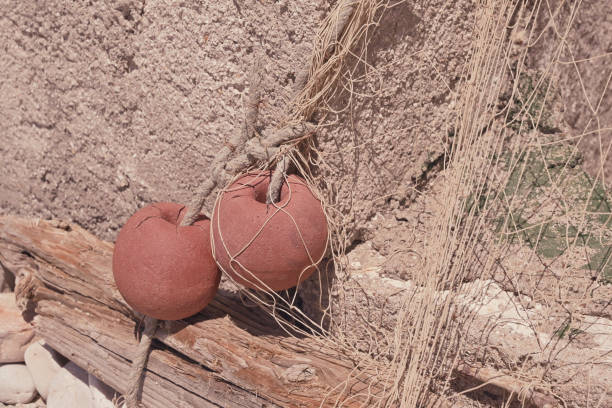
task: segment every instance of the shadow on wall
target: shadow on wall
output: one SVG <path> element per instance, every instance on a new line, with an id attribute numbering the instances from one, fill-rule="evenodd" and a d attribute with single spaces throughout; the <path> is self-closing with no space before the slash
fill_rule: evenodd
<path id="1" fill-rule="evenodd" d="M 339 86 L 342 90 L 331 100 L 325 123 L 327 127 L 317 135 L 317 175 L 323 178 L 321 190 L 329 192 L 328 201 L 344 218 L 342 222 L 353 237 L 349 240 L 357 239 L 364 223 L 387 204 L 386 197 L 395 196 L 404 203 L 412 201 L 411 191 L 429 163 L 444 153 L 449 120 L 448 107 L 449 87 L 439 77 L 440 73 L 427 55 L 432 55 L 439 48 L 440 67 L 447 66 L 450 60 L 462 59 L 465 55 L 456 53 L 456 43 L 440 44 L 438 32 L 443 24 L 426 25 L 423 17 L 416 14 L 409 3 L 402 3 L 386 11 L 379 25 L 347 64 L 341 75 Z M 460 7 L 448 6 L 440 13 L 449 15 L 466 12 Z M 421 51 L 427 47 L 427 54 Z M 448 73 L 454 79 L 454 73 Z"/>
<path id="2" fill-rule="evenodd" d="M 368 47 L 368 61 L 374 66 L 378 61 L 378 51 L 391 49 L 396 45 L 408 39 L 409 38 L 413 40 L 417 39 L 419 31 L 418 27 L 421 22 L 421 20 L 412 10 L 409 4 L 405 2 L 398 5 L 390 9 L 385 13 L 380 21 L 379 25 L 376 29 Z"/>
<path id="3" fill-rule="evenodd" d="M 600 177 L 603 172 L 606 186 L 609 190 L 612 180 L 612 102 L 612 53 L 612 21 L 609 17 L 612 13 L 612 2 L 582 2 L 575 13 L 571 10 L 575 2 L 564 2 L 553 0 L 548 8 L 542 6 L 528 55 L 528 66 L 544 71 L 552 64 L 552 69 L 558 76 L 559 87 L 565 107 L 564 118 L 570 128 L 573 138 L 584 134 L 579 144 L 585 160 L 583 168 L 593 177 Z M 569 25 L 567 39 L 561 39 L 558 33 L 565 33 Z M 555 57 L 561 42 L 563 46 L 556 62 Z"/>

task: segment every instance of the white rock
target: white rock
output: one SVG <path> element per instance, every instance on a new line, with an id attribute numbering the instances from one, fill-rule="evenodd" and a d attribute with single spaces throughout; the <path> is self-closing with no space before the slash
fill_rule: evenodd
<path id="1" fill-rule="evenodd" d="M 107 385 L 98 379 L 93 375 L 89 374 L 88 378 L 89 386 L 93 401 L 94 408 L 114 408 L 115 406 L 112 400 L 120 395 L 111 387 Z"/>
<path id="2" fill-rule="evenodd" d="M 26 366 L 22 364 L 8 364 L 0 366 L 0 403 L 12 404 L 25 403 L 33 401 L 37 394 L 33 380 Z"/>
<path id="3" fill-rule="evenodd" d="M 34 338 L 34 332 L 32 326 L 24 320 L 21 313 L 17 307 L 14 293 L 0 293 L 0 364 L 5 363 L 20 363 L 24 361 L 24 352 L 30 343 Z"/>
<path id="4" fill-rule="evenodd" d="M 93 401 L 88 384 L 88 373 L 72 362 L 68 362 L 56 375 L 52 380 L 49 386 L 47 402 L 47 408 L 94 408 Z"/>
<path id="5" fill-rule="evenodd" d="M 58 354 L 41 340 L 30 345 L 26 350 L 24 355 L 25 363 L 28 368 L 33 379 L 38 393 L 46 400 L 48 396 L 48 392 L 50 383 L 54 377 L 60 371 L 64 361 L 63 357 Z"/>

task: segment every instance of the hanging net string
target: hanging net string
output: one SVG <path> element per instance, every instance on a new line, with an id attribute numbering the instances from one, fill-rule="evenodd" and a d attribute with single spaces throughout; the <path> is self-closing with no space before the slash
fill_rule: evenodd
<path id="1" fill-rule="evenodd" d="M 357 60 L 362 63 L 366 58 L 355 51 L 357 45 L 364 49 L 369 39 L 367 30 L 378 25 L 384 10 L 393 6 L 383 0 L 345 0 L 338 3 L 321 25 L 315 40 L 313 58 L 297 75 L 294 100 L 287 114 L 286 127 L 262 138 L 250 138 L 245 145 L 245 153 L 228 163 L 226 170 L 243 170 L 254 163 L 253 159 L 261 161 L 259 169 L 266 169 L 276 161 L 276 167 L 270 178 L 265 200 L 270 207 L 268 219 L 275 216 L 292 217 L 279 202 L 281 191 L 287 186 L 288 200 L 291 200 L 291 186 L 286 182 L 289 166 L 295 166 L 299 174 L 306 179 L 312 193 L 319 197 L 326 214 L 335 211 L 326 204 L 322 194 L 317 193 L 310 165 L 316 166 L 309 154 L 315 148 L 311 137 L 324 121 L 330 109 L 330 102 L 337 93 L 335 84 L 343 77 L 342 73 Z M 316 268 L 319 279 L 319 303 L 321 316 L 317 323 L 295 304 L 297 293 L 301 288 L 301 284 L 293 291 L 278 293 L 271 290 L 238 260 L 239 253 L 231 253 L 223 243 L 222 249 L 231 260 L 231 272 L 258 287 L 259 291 L 241 290 L 244 295 L 254 303 L 265 308 L 287 332 L 308 335 L 315 333 L 326 333 L 324 320 L 330 321 L 331 315 L 327 298 L 329 285 L 322 282 L 329 276 L 318 264 L 321 259 L 312 260 L 310 267 Z M 328 238 L 334 265 L 342 249 L 335 244 L 336 237 L 332 237 L 338 230 L 331 217 L 327 216 L 331 234 Z M 217 220 L 216 228 L 220 229 L 222 220 Z M 220 195 L 231 190 L 228 186 Z M 300 236 L 299 226 L 293 224 Z M 310 252 L 306 246 L 302 245 L 305 251 Z M 313 123 L 315 115 L 317 124 Z"/>
<path id="2" fill-rule="evenodd" d="M 321 25 L 315 41 L 315 52 L 311 60 L 296 76 L 294 100 L 287 114 L 289 126 L 263 138 L 254 138 L 247 140 L 244 154 L 229 163 L 226 169 L 235 173 L 242 170 L 253 164 L 254 160 L 265 161 L 276 160 L 276 168 L 272 174 L 266 195 L 266 203 L 273 206 L 272 215 L 281 212 L 290 217 L 285 209 L 278 205 L 284 184 L 291 189 L 286 180 L 290 165 L 295 165 L 308 180 L 309 171 L 302 168 L 301 163 L 306 162 L 297 147 L 300 142 L 310 139 L 319 126 L 311 122 L 316 112 L 332 93 L 333 85 L 337 80 L 344 61 L 349 56 L 354 45 L 364 38 L 368 27 L 374 23 L 374 15 L 384 6 L 384 2 L 367 0 L 345 0 L 338 3 Z M 294 305 L 299 285 L 292 295 L 287 291 L 287 299 L 272 291 L 264 289 L 265 285 L 239 263 L 235 254 L 226 253 L 238 267 L 248 275 L 242 278 L 256 283 L 262 290 L 257 293 L 250 291 L 244 292 L 252 301 L 266 308 L 275 319 L 279 325 L 290 332 L 299 332 L 303 335 L 310 335 L 314 331 L 320 333 L 327 332 L 321 322 L 315 322 Z M 320 259 L 312 260 L 311 267 L 316 268 L 320 287 L 324 287 L 321 278 L 325 275 L 318 265 Z M 310 257 L 309 249 L 302 243 L 305 250 Z M 304 332 L 300 327 L 309 328 Z M 285 316 L 291 316 L 287 322 Z"/>
<path id="3" fill-rule="evenodd" d="M 312 91 L 318 88 L 314 84 L 314 80 L 321 80 L 328 82 L 327 75 L 321 76 L 320 67 L 324 64 L 325 60 L 330 59 L 334 48 L 339 41 L 360 1 L 351 1 L 341 1 L 324 22 L 318 34 L 319 41 L 328 41 L 322 53 L 316 53 L 313 59 L 297 74 L 294 88 L 295 96 L 291 114 L 294 120 L 298 120 L 304 123 L 309 123 L 316 112 L 317 103 L 316 98 L 312 99 Z M 265 202 L 270 205 L 279 201 L 283 184 L 290 164 L 284 154 L 281 154 L 271 180 Z M 288 139 L 283 142 L 288 142 L 293 139 Z M 335 77 L 331 80 L 335 83 Z M 303 102 L 308 99 L 308 103 Z"/>

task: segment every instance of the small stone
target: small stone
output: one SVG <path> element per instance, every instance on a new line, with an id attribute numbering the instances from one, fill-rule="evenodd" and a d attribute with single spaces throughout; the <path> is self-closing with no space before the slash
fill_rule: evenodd
<path id="1" fill-rule="evenodd" d="M 49 385 L 47 403 L 47 408 L 90 408 L 94 407 L 93 399 L 88 384 L 88 373 L 72 362 L 68 362 L 55 376 Z"/>
<path id="2" fill-rule="evenodd" d="M 26 366 L 22 364 L 7 364 L 0 366 L 0 403 L 9 404 L 20 404 L 32 402 L 37 394 L 33 380 Z"/>
<path id="3" fill-rule="evenodd" d="M 114 400 L 120 395 L 111 387 L 107 385 L 98 379 L 94 375 L 90 374 L 88 376 L 88 381 L 91 394 L 93 401 L 93 408 L 115 408 Z"/>
<path id="4" fill-rule="evenodd" d="M 7 363 L 20 363 L 24 361 L 24 352 L 34 338 L 34 332 L 32 326 L 24 320 L 20 311 L 17 307 L 14 293 L 0 293 L 0 364 Z"/>
<path id="5" fill-rule="evenodd" d="M 122 172 L 118 170 L 116 174 L 115 180 L 115 184 L 118 190 L 122 191 L 126 190 L 129 186 L 130 185 L 128 176 L 126 175 Z"/>
<path id="6" fill-rule="evenodd" d="M 65 362 L 64 358 L 52 349 L 41 340 L 32 344 L 26 349 L 24 357 L 26 365 L 30 372 L 34 381 L 38 393 L 46 400 L 48 396 L 48 392 L 50 383 L 55 376 L 61 370 L 62 366 Z"/>

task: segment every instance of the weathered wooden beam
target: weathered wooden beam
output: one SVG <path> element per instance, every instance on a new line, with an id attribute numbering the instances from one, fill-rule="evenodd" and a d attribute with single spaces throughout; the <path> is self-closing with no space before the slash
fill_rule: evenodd
<path id="1" fill-rule="evenodd" d="M 201 313 L 186 320 L 161 322 L 145 374 L 142 395 L 143 404 L 152 407 L 187 406 L 290 407 L 333 406 L 342 401 L 344 406 L 360 406 L 376 398 L 377 394 L 368 374 L 357 370 L 349 358 L 328 347 L 316 338 L 297 338 L 283 333 L 265 313 L 245 306 L 230 294 L 220 291 L 215 300 Z M 76 225 L 47 221 L 38 221 L 8 216 L 0 218 L 0 261 L 4 267 L 18 276 L 17 293 L 19 303 L 34 312 L 33 322 L 39 335 L 58 351 L 120 392 L 125 392 L 127 375 L 137 343 L 135 336 L 138 319 L 114 286 L 111 267 L 113 245 L 98 239 Z"/>

